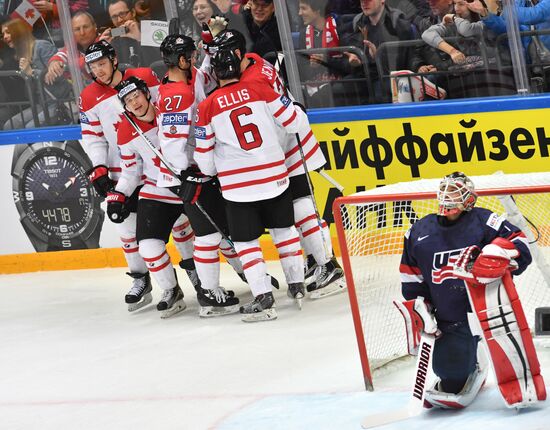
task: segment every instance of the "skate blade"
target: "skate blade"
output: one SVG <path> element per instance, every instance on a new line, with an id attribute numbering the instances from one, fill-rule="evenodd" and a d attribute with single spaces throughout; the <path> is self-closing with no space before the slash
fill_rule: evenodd
<path id="1" fill-rule="evenodd" d="M 295 302 L 299 310 L 302 310 L 302 307 L 303 297 L 298 298 L 297 296 L 295 299 Z"/>
<path id="2" fill-rule="evenodd" d="M 270 308 L 257 313 L 249 314 L 243 314 L 242 318 L 241 318 L 243 322 L 254 322 L 269 321 L 277 319 L 277 314 L 275 308 Z"/>
<path id="3" fill-rule="evenodd" d="M 160 318 L 162 319 L 166 319 L 186 309 L 187 306 L 183 299 L 179 301 L 178 301 L 170 308 L 161 312 Z"/>
<path id="4" fill-rule="evenodd" d="M 201 306 L 199 312 L 199 317 L 204 318 L 216 317 L 231 314 L 237 313 L 239 310 L 239 306 L 237 303 L 236 305 L 223 307 L 205 306 Z"/>
<path id="5" fill-rule="evenodd" d="M 128 310 L 129 312 L 133 312 L 142 308 L 146 306 L 152 302 L 152 294 L 150 293 L 146 293 L 142 298 L 140 302 L 128 304 Z"/>
<path id="6" fill-rule="evenodd" d="M 335 281 L 320 289 L 315 290 L 310 293 L 309 297 L 312 299 L 319 299 L 327 297 L 333 295 L 337 294 L 346 290 L 347 286 L 344 279 L 342 278 Z"/>

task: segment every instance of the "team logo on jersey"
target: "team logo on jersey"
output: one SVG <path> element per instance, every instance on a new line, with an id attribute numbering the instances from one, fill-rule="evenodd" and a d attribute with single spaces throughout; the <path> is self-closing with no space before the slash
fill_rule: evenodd
<path id="1" fill-rule="evenodd" d="M 451 250 L 449 251 L 437 252 L 434 254 L 432 272 L 432 282 L 435 284 L 439 284 L 443 283 L 446 279 L 457 278 L 453 273 L 453 266 L 456 262 L 463 248 L 460 249 Z"/>
<path id="2" fill-rule="evenodd" d="M 171 125 L 173 126 L 170 126 L 169 131 L 170 134 L 176 134 L 177 132 L 177 127 L 175 125 Z"/>
<path id="3" fill-rule="evenodd" d="M 173 113 L 169 114 L 164 114 L 163 116 L 162 125 L 187 125 L 188 123 L 188 114 L 186 113 Z"/>
<path id="4" fill-rule="evenodd" d="M 83 124 L 90 124 L 89 120 L 84 112 L 80 112 L 80 123 Z"/>
<path id="5" fill-rule="evenodd" d="M 283 95 L 283 96 L 280 97 L 280 100 L 285 107 L 288 107 L 290 105 L 291 101 L 289 98 Z"/>
<path id="6" fill-rule="evenodd" d="M 206 137 L 206 131 L 205 127 L 203 127 L 195 126 L 194 130 L 194 134 L 196 138 L 203 139 L 207 138 Z"/>

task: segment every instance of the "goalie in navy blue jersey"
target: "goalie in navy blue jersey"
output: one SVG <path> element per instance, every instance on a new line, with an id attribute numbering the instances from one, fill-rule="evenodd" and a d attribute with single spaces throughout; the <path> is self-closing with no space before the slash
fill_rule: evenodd
<path id="1" fill-rule="evenodd" d="M 414 321 L 413 302 L 422 307 L 421 316 L 430 316 L 433 320 L 424 322 L 425 331 L 436 335 L 433 357 L 433 370 L 437 377 L 435 383 L 426 393 L 426 407 L 436 406 L 446 408 L 461 408 L 467 406 L 475 397 L 485 381 L 488 367 L 478 363 L 477 357 L 479 337 L 472 334 L 467 315 L 471 310 L 468 294 L 467 283 L 472 280 L 483 286 L 500 279 L 507 269 L 514 275 L 521 274 L 532 261 L 526 238 L 522 231 L 503 217 L 484 208 L 474 207 L 477 199 L 472 181 L 463 173 L 455 172 L 441 179 L 438 192 L 439 213 L 427 215 L 412 225 L 405 235 L 400 270 L 403 297 L 408 301 L 397 305 L 404 314 L 408 309 Z M 497 267 L 489 265 L 479 268 L 486 261 L 505 261 Z M 465 284 L 467 277 L 457 276 L 457 268 L 470 278 Z M 415 337 L 411 328 L 409 339 Z"/>

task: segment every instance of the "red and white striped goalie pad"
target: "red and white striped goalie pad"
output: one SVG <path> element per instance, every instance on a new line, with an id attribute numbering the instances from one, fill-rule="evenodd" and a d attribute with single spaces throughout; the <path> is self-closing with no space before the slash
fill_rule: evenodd
<path id="1" fill-rule="evenodd" d="M 486 345 L 489 352 L 500 391 L 507 406 L 511 408 L 521 408 L 546 399 L 546 392 L 543 378 L 540 372 L 540 366 L 524 312 L 513 282 L 511 273 L 508 269 L 500 280 L 483 285 L 466 282 L 470 303 L 480 323 Z"/>

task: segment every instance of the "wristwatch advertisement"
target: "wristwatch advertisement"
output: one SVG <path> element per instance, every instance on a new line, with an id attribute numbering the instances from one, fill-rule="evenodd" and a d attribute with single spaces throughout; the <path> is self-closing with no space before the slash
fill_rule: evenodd
<path id="1" fill-rule="evenodd" d="M 101 200 L 90 183 L 85 172 L 92 167 L 89 159 L 82 149 L 79 141 L 65 141 L 61 142 L 45 142 L 15 145 L 11 169 L 13 197 L 23 227 L 36 252 L 98 248 L 101 230 L 105 214 L 100 207 Z"/>

